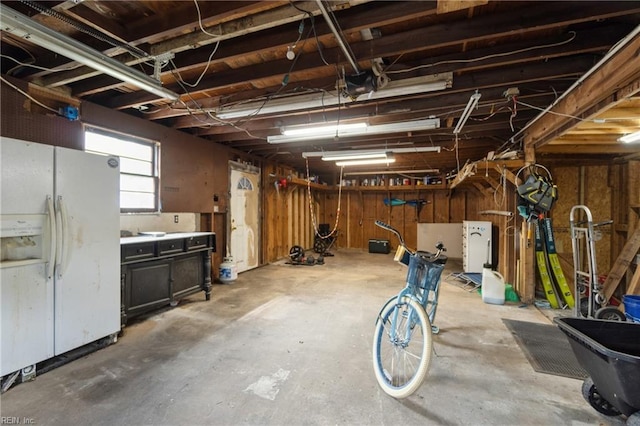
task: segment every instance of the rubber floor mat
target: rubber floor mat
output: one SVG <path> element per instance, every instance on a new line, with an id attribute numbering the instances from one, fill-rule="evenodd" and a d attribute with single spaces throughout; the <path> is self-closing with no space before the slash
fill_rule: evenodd
<path id="1" fill-rule="evenodd" d="M 580 366 L 565 334 L 554 325 L 503 319 L 504 324 L 510 331 L 534 370 L 537 372 L 578 379 L 588 378 L 588 373 Z"/>

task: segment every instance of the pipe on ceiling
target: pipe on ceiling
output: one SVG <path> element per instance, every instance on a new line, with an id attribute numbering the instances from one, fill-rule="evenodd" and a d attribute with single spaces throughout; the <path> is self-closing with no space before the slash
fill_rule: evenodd
<path id="1" fill-rule="evenodd" d="M 351 50 L 344 38 L 341 31 L 338 30 L 337 25 L 337 21 L 335 24 L 325 5 L 322 0 L 316 0 L 316 1 L 321 12 L 330 29 L 336 38 L 339 46 L 343 52 L 356 73 L 358 74 L 361 72 L 355 60 L 354 55 Z"/>

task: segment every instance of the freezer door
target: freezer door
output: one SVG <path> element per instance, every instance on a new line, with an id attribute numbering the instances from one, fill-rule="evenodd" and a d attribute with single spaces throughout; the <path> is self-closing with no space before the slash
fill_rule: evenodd
<path id="1" fill-rule="evenodd" d="M 119 225 L 119 160 L 115 157 L 102 156 L 57 147 L 55 153 L 56 162 L 55 184 L 59 221 L 58 246 L 60 250 L 56 268 L 55 303 L 55 355 L 60 354 L 120 331 L 120 304 Z"/>
<path id="2" fill-rule="evenodd" d="M 54 148 L 51 146 L 16 140 L 10 138 L 0 137 L 2 178 L 0 185 L 0 193 L 2 214 L 47 214 L 46 196 L 53 196 L 53 156 Z"/>
<path id="3" fill-rule="evenodd" d="M 1 330 L 0 377 L 5 375 L 53 357 L 53 283 L 45 281 L 45 262 L 26 266 L 2 268 L 0 272 Z"/>
<path id="4" fill-rule="evenodd" d="M 53 277 L 48 281 L 47 264 L 51 252 L 49 218 L 53 216 L 48 210 L 46 197 L 53 198 L 53 147 L 1 137 L 0 142 L 1 222 L 3 228 L 0 234 L 2 244 L 0 262 L 0 377 L 52 357 L 54 352 L 53 313 Z"/>

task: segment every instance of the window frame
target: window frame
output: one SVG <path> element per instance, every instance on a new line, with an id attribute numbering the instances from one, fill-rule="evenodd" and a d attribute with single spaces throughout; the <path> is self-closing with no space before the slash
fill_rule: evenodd
<path id="1" fill-rule="evenodd" d="M 86 136 L 88 132 L 102 135 L 118 139 L 125 142 L 144 145 L 152 148 L 152 157 L 151 162 L 152 174 L 148 175 L 129 173 L 124 173 L 120 170 L 120 176 L 133 176 L 152 177 L 154 186 L 154 208 L 124 208 L 120 206 L 120 213 L 152 213 L 156 214 L 161 212 L 160 187 L 160 143 L 157 141 L 99 127 L 93 126 L 85 125 L 83 131 L 84 135 L 83 142 L 83 148 L 85 152 L 107 155 L 102 153 L 89 150 L 87 152 L 86 143 Z M 120 187 L 119 191 L 122 195 L 122 190 Z"/>

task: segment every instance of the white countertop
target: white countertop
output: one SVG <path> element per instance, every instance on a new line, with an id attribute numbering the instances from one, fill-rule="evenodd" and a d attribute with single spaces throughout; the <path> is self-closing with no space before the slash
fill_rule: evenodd
<path id="1" fill-rule="evenodd" d="M 210 235 L 215 234 L 212 232 L 182 232 L 178 233 L 168 233 L 163 236 L 141 235 L 134 236 L 130 237 L 120 237 L 120 244 L 129 244 L 149 242 L 167 240 L 171 240 L 178 239 L 195 237 L 205 235 Z"/>

